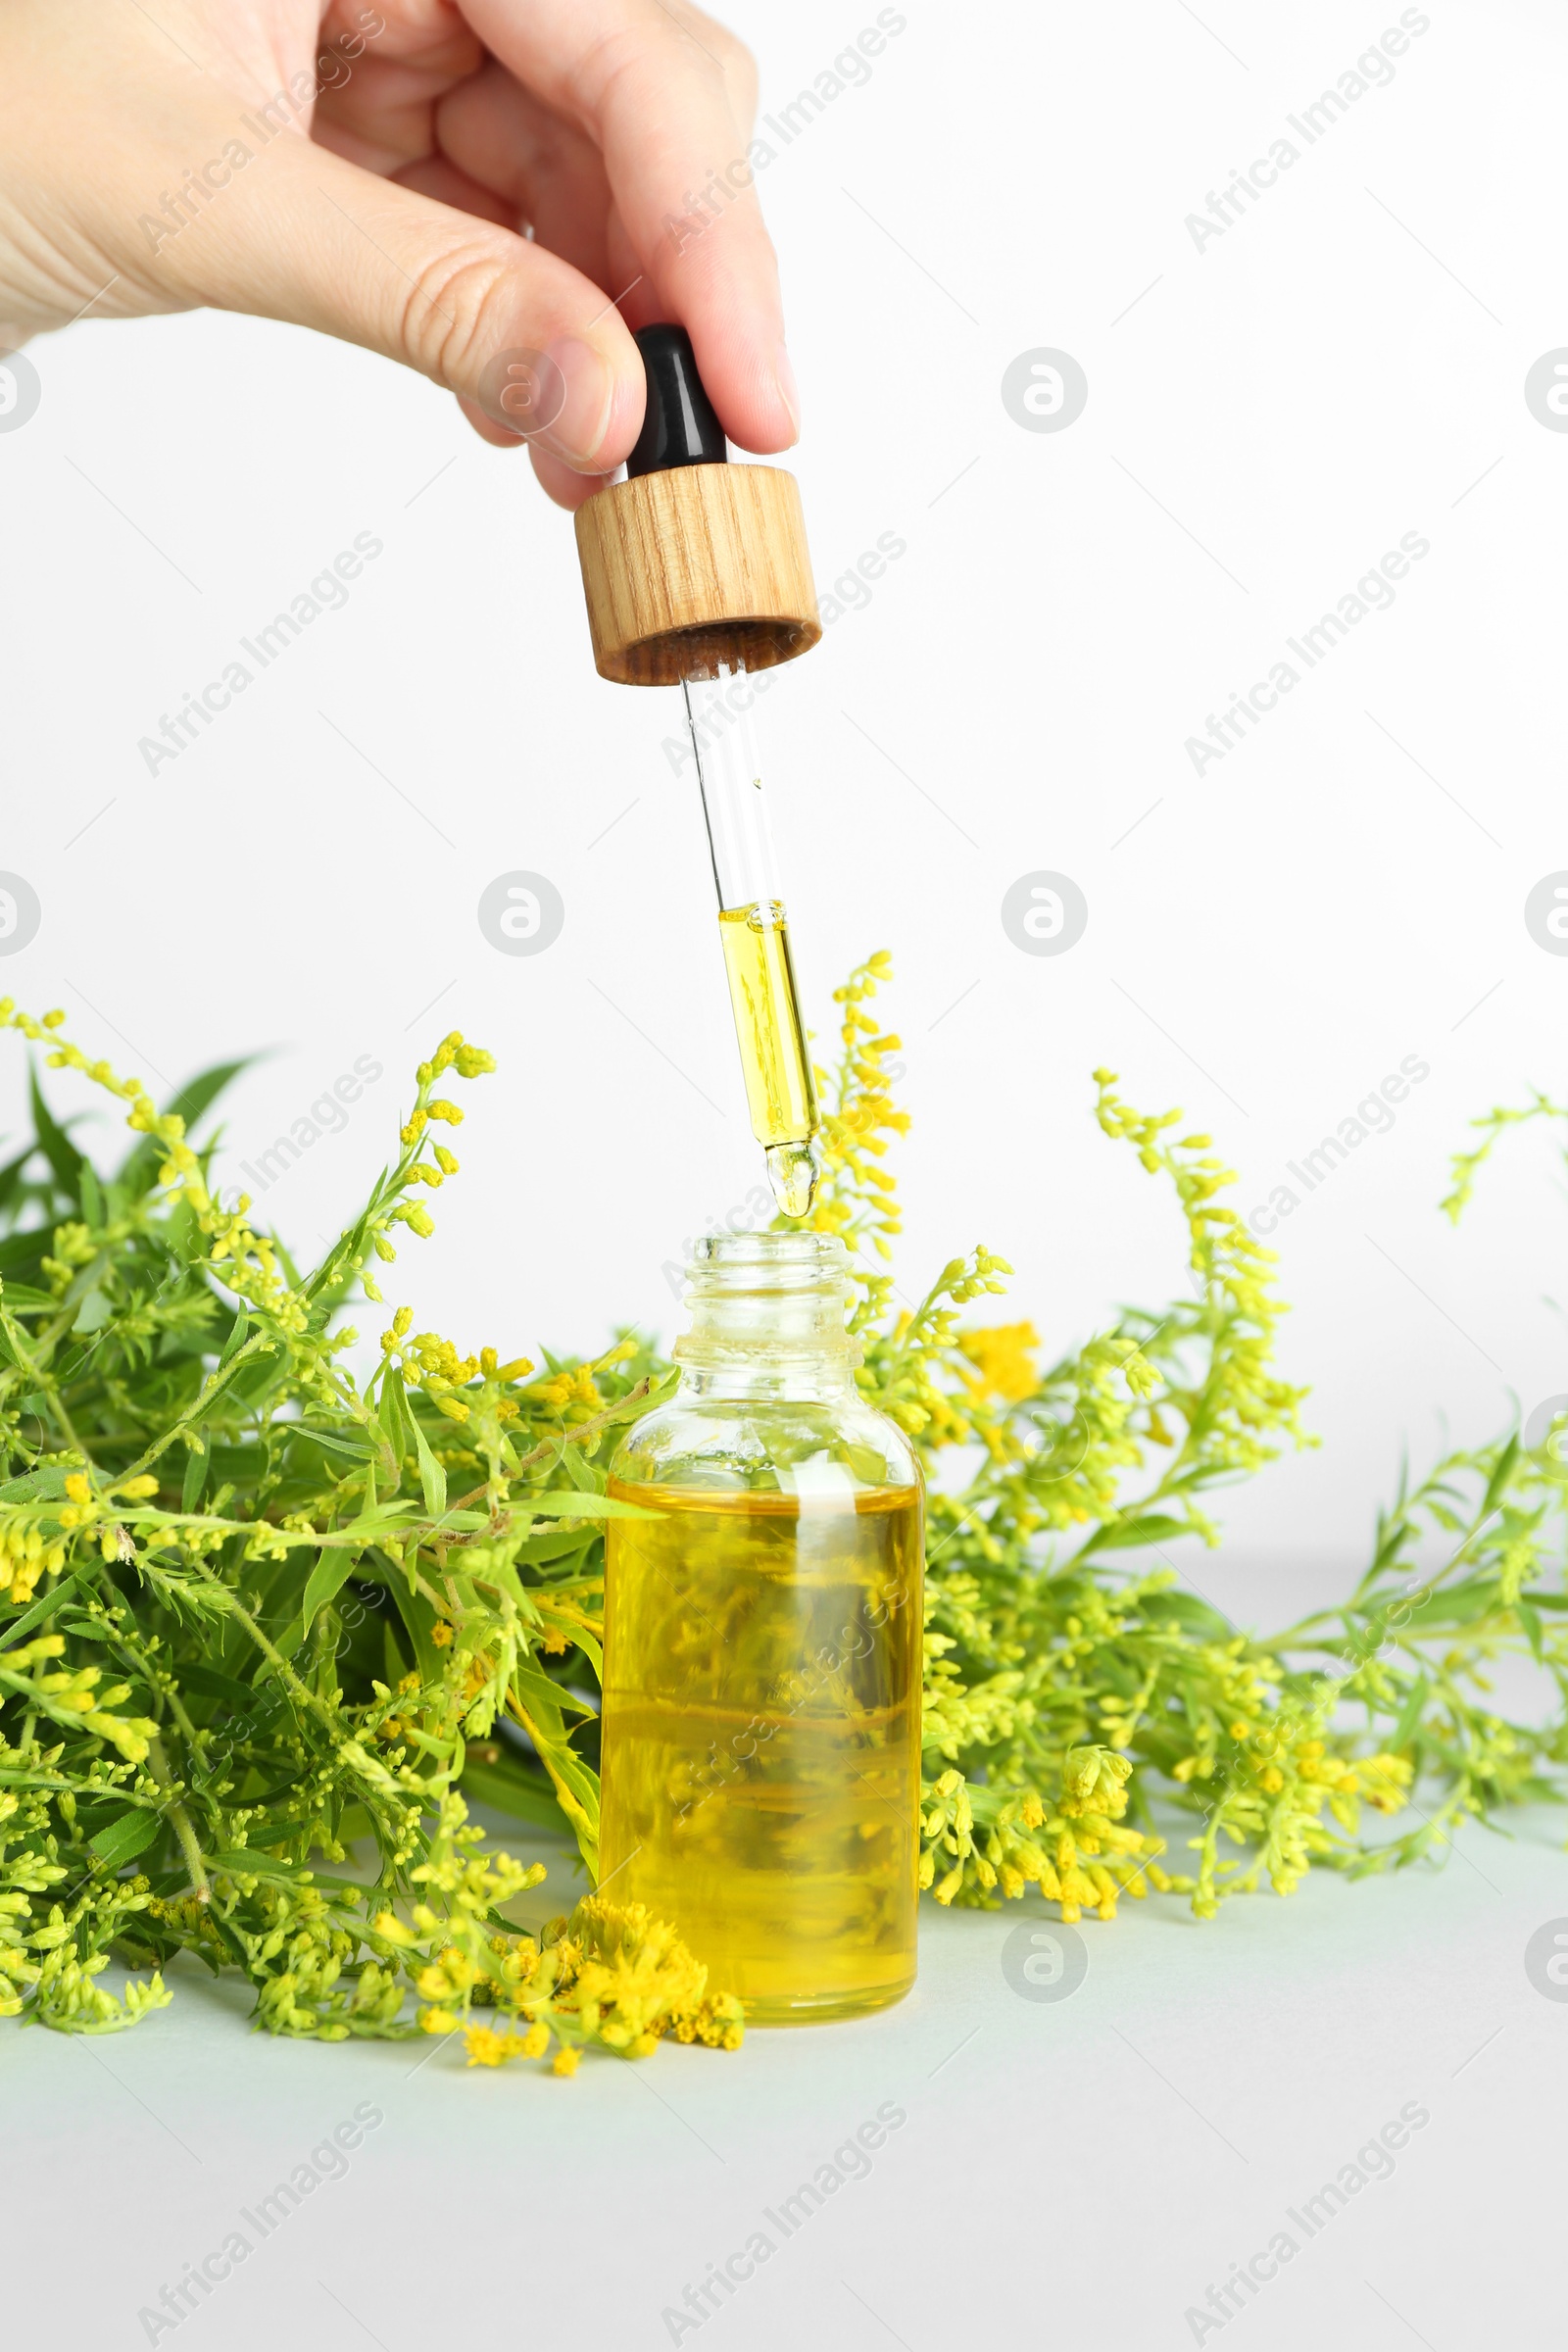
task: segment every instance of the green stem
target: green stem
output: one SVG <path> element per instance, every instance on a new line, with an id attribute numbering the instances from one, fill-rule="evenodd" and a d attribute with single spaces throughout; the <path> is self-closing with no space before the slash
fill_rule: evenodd
<path id="1" fill-rule="evenodd" d="M 206 1381 L 193 1405 L 145 1450 L 140 1458 L 122 1473 L 115 1483 L 119 1485 L 145 1472 L 186 1429 L 194 1430 L 199 1419 L 222 1388 L 230 1382 L 241 1365 L 265 1347 L 275 1347 L 277 1343 L 272 1335 L 263 1331 L 246 1341 L 226 1365 L 220 1366 Z"/>
<path id="2" fill-rule="evenodd" d="M 191 1562 L 199 1575 L 224 1596 L 225 1603 L 266 1656 L 283 1685 L 318 1718 L 336 1741 L 342 1729 L 333 1711 L 312 1691 L 239 1600 L 235 1593 L 197 1557 Z"/>
<path id="3" fill-rule="evenodd" d="M 101 1783 L 65 1777 L 7 1771 L 0 1767 L 0 1787 L 19 1788 L 44 1793 L 68 1793 L 77 1797 L 99 1798 L 112 1797 L 117 1802 L 157 1812 L 164 1811 L 164 1800 L 136 1792 L 128 1788 L 107 1787 Z"/>
<path id="4" fill-rule="evenodd" d="M 211 1901 L 211 1889 L 206 1868 L 193 1826 L 182 1802 L 173 1792 L 175 1783 L 160 1739 L 154 1736 L 149 1744 L 149 1759 L 158 1783 L 168 1795 L 168 1813 L 184 1856 L 192 1891 L 199 1904 L 206 1905 Z"/>

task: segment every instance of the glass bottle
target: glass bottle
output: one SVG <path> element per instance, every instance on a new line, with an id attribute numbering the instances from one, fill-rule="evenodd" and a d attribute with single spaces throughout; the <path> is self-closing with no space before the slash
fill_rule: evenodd
<path id="1" fill-rule="evenodd" d="M 780 2024 L 854 2015 L 900 1999 L 915 1979 L 924 1501 L 918 1466 L 902 1432 L 859 1398 L 853 1377 L 860 1352 L 845 1328 L 851 1282 L 844 1244 L 815 1232 L 709 1237 L 696 1246 L 687 1274 L 691 1328 L 674 1348 L 684 1375 L 674 1396 L 633 1425 L 611 1465 L 611 1494 L 656 1515 L 607 1523 L 601 1886 L 674 1922 L 718 1988 L 740 1994 L 754 2023 Z"/>

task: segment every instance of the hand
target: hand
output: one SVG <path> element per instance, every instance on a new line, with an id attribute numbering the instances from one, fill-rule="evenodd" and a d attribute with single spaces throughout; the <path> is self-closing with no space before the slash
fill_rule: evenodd
<path id="1" fill-rule="evenodd" d="M 628 325 L 675 318 L 691 330 L 700 369 L 727 434 L 752 452 L 777 452 L 794 442 L 799 425 L 773 255 L 745 161 L 755 108 L 756 71 L 743 45 L 682 0 L 8 0 L 0 14 L 0 349 L 87 317 L 143 316 L 208 305 L 305 324 L 377 350 L 453 389 L 479 433 L 500 446 L 517 441 L 516 393 L 502 407 L 505 353 L 545 355 L 532 379 L 555 414 L 526 433 L 539 480 L 557 502 L 574 508 L 629 454 L 643 416 L 645 379 Z"/>

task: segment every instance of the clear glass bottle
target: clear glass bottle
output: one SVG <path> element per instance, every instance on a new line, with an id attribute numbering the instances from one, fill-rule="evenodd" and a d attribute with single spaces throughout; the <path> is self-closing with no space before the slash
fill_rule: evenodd
<path id="1" fill-rule="evenodd" d="M 844 1244 L 818 1232 L 709 1237 L 696 1247 L 688 1272 L 691 1328 L 674 1348 L 684 1374 L 674 1397 L 634 1425 L 612 1462 L 611 1493 L 658 1516 L 608 1522 L 603 1739 L 602 1886 L 675 1922 L 718 1988 L 738 1992 L 756 2024 L 807 2022 L 865 2012 L 900 1998 L 914 1982 L 921 1674 L 922 1494 L 919 1468 L 902 1432 L 859 1398 L 853 1377 L 860 1352 L 844 1328 L 851 1286 Z"/>

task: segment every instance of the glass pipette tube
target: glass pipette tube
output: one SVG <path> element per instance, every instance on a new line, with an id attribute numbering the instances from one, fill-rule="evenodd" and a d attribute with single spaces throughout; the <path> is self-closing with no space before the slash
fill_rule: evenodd
<path id="1" fill-rule="evenodd" d="M 713 675 L 685 680 L 683 690 L 696 760 L 719 910 L 719 927 L 753 1131 L 764 1151 L 771 1188 L 784 1215 L 803 1218 L 809 1210 L 819 1168 L 813 1143 L 819 1118 L 752 719 L 753 688 L 745 673 L 719 662 Z"/>

